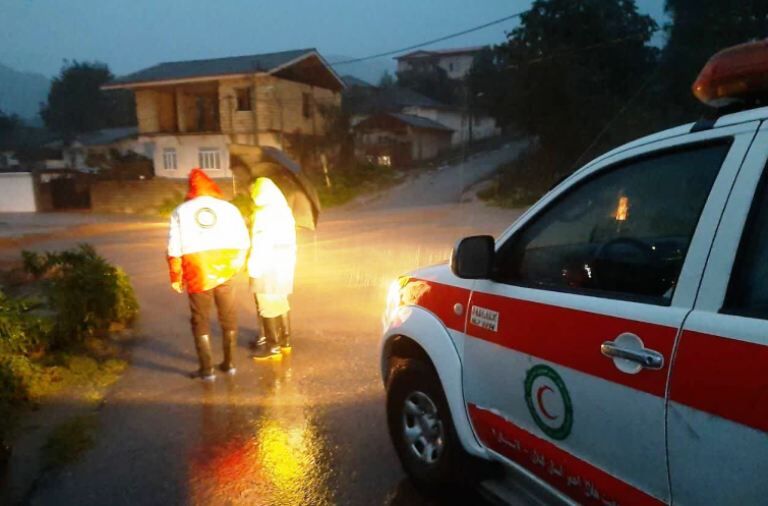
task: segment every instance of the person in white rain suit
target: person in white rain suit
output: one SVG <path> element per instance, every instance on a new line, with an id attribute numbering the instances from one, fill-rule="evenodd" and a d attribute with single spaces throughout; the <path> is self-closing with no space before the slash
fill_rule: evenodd
<path id="1" fill-rule="evenodd" d="M 294 216 L 283 193 L 271 179 L 260 176 L 251 186 L 251 195 L 255 208 L 252 218 L 251 249 L 247 267 L 250 279 L 250 286 L 254 296 L 261 324 L 261 332 L 254 344 L 254 358 L 260 359 L 278 357 L 291 349 L 290 307 L 288 297 L 293 291 L 296 256 L 296 228 Z"/>

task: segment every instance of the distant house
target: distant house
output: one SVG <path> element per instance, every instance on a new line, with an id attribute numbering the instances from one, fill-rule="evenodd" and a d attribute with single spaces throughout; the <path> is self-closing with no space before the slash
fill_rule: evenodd
<path id="1" fill-rule="evenodd" d="M 453 130 L 441 124 L 429 119 L 413 115 L 398 113 L 382 113 L 372 115 L 361 121 L 354 127 L 356 142 L 356 155 L 379 165 L 409 166 L 416 162 L 433 158 L 446 149 L 450 148 Z"/>
<path id="2" fill-rule="evenodd" d="M 340 106 L 340 92 L 346 85 L 315 49 L 304 49 L 284 52 L 202 60 L 162 63 L 123 77 L 105 85 L 103 89 L 129 89 L 135 92 L 139 142 L 151 143 L 156 177 L 185 178 L 191 168 L 199 166 L 215 177 L 231 177 L 227 144 L 232 143 L 273 146 L 291 152 L 292 140 L 301 135 L 320 136 L 325 133 L 325 122 L 320 110 L 321 106 Z"/>
<path id="3" fill-rule="evenodd" d="M 91 167 L 88 163 L 89 156 L 100 155 L 109 158 L 114 151 L 122 155 L 132 152 L 151 159 L 153 155 L 152 143 L 138 141 L 138 127 L 121 127 L 98 130 L 79 134 L 70 142 L 54 141 L 45 146 L 50 149 L 61 150 L 61 160 L 48 160 L 45 166 L 50 169 L 64 168 L 76 170 L 82 172 L 95 172 L 97 167 Z"/>
<path id="4" fill-rule="evenodd" d="M 442 68 L 450 79 L 462 79 L 469 73 L 475 58 L 486 46 L 471 47 L 437 50 L 419 50 L 396 57 L 398 72 L 417 70 L 425 71 L 436 68 Z"/>
<path id="5" fill-rule="evenodd" d="M 350 115 L 352 126 L 357 125 L 371 116 L 386 113 L 395 113 L 427 119 L 451 132 L 448 147 L 461 145 L 471 140 L 478 140 L 501 134 L 500 130 L 492 117 L 485 113 L 442 103 L 409 89 L 395 86 L 386 88 L 356 89 L 352 88 L 345 91 L 343 96 L 342 107 Z M 423 159 L 422 156 L 414 159 Z"/>

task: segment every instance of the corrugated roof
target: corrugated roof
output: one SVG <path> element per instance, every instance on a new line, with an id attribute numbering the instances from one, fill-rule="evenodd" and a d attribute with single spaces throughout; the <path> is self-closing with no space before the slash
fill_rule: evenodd
<path id="1" fill-rule="evenodd" d="M 349 87 L 357 86 L 360 87 L 368 88 L 372 88 L 375 86 L 363 80 L 351 75 L 345 75 L 341 77 L 345 83 Z"/>
<path id="2" fill-rule="evenodd" d="M 350 89 L 342 96 L 342 107 L 350 115 L 366 115 L 387 112 L 399 112 L 408 107 L 419 107 L 437 109 L 453 109 L 453 107 L 432 99 L 408 88 L 397 87 L 377 88 L 373 87 L 370 93 L 356 93 L 354 89 Z"/>
<path id="3" fill-rule="evenodd" d="M 388 115 L 397 119 L 411 126 L 417 128 L 439 130 L 452 132 L 453 129 L 431 119 L 418 116 L 400 113 L 388 113 Z"/>
<path id="4" fill-rule="evenodd" d="M 370 116 L 356 125 L 355 128 L 363 129 L 376 128 L 380 124 L 380 120 L 384 118 L 390 118 L 405 124 L 414 128 L 434 130 L 446 132 L 453 132 L 453 129 L 431 119 L 413 115 L 401 113 L 383 113 Z"/>
<path id="5" fill-rule="evenodd" d="M 111 128 L 88 132 L 81 134 L 76 137 L 76 141 L 86 146 L 106 145 L 121 140 L 129 138 L 136 137 L 138 133 L 138 127 L 120 127 L 118 128 Z"/>
<path id="6" fill-rule="evenodd" d="M 312 48 L 301 49 L 271 53 L 209 59 L 169 62 L 164 62 L 116 79 L 111 82 L 106 86 L 134 83 L 186 79 L 200 77 L 263 72 L 269 72 L 300 58 L 312 54 L 316 54 L 316 50 Z"/>

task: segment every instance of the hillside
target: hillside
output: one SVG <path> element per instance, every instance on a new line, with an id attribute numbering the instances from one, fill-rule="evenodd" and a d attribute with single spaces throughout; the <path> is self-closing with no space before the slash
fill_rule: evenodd
<path id="1" fill-rule="evenodd" d="M 364 61 L 363 62 L 345 63 L 338 65 L 332 65 L 336 62 L 345 62 L 355 58 L 336 54 L 323 55 L 339 75 L 350 75 L 374 85 L 378 83 L 382 75 L 387 71 L 394 75 L 396 68 L 396 62 L 391 58 L 382 58 Z"/>
<path id="2" fill-rule="evenodd" d="M 24 119 L 35 123 L 39 122 L 38 112 L 40 103 L 45 101 L 50 87 L 50 80 L 41 74 L 20 72 L 0 63 L 0 110 L 18 115 Z"/>

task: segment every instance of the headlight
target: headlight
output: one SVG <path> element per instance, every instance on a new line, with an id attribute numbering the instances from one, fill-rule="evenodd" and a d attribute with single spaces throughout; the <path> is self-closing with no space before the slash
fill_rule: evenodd
<path id="1" fill-rule="evenodd" d="M 403 280 L 408 278 L 399 278 L 392 282 L 389 286 L 386 299 L 386 307 L 382 319 L 383 330 L 386 330 L 394 319 L 399 308 L 402 303 L 401 290 L 403 286 Z"/>

